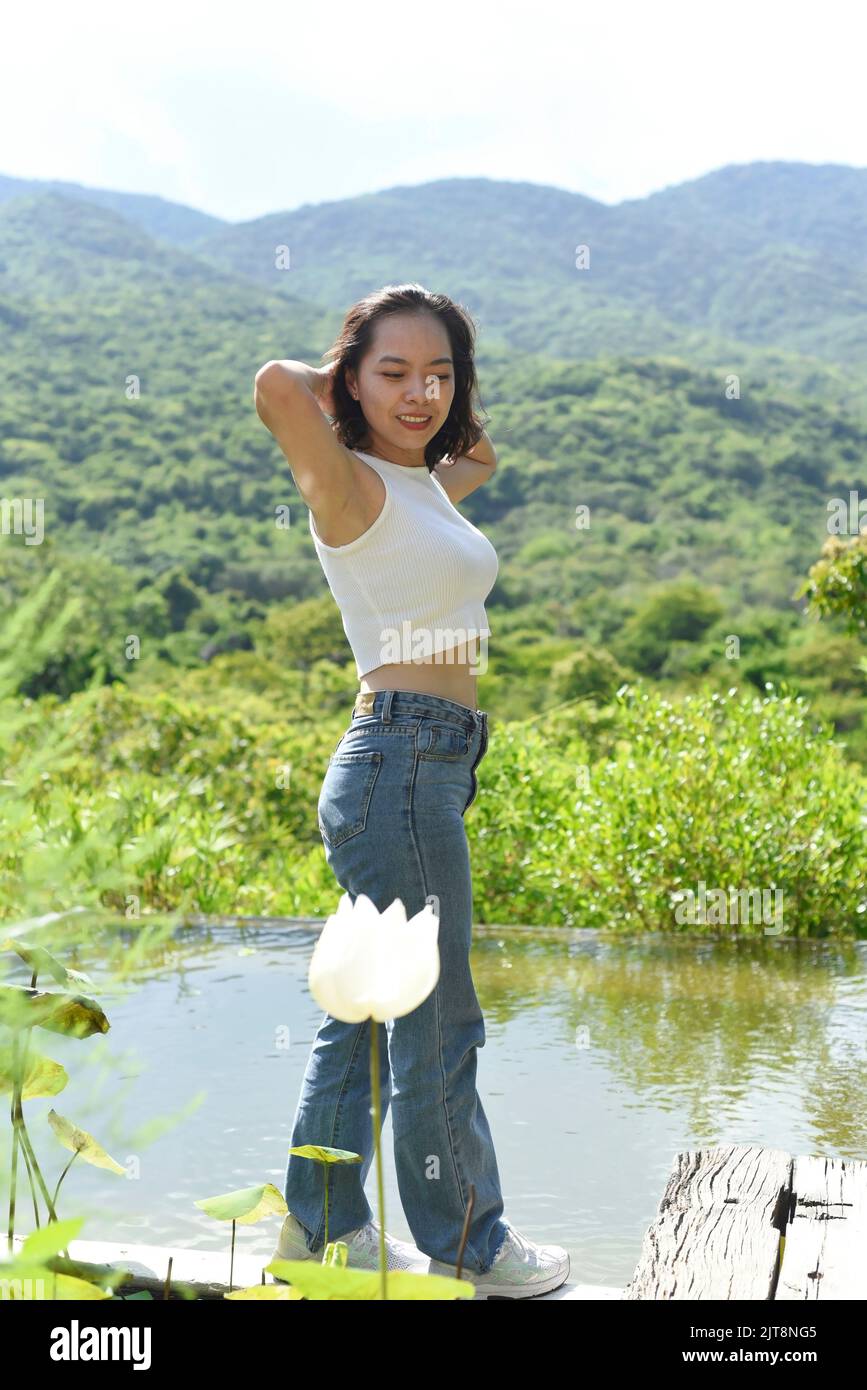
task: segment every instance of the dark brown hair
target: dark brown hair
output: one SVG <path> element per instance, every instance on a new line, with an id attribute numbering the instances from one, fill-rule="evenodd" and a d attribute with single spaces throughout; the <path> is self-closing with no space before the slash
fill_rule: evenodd
<path id="1" fill-rule="evenodd" d="M 387 285 L 358 301 L 347 312 L 340 333 L 321 360 L 335 362 L 332 392 L 336 410 L 333 427 L 341 444 L 355 450 L 369 429 L 360 402 L 351 397 L 345 381 L 345 368 L 358 371 L 361 361 L 371 345 L 376 322 L 385 316 L 403 312 L 429 311 L 440 319 L 449 338 L 454 365 L 454 395 L 448 416 L 438 432 L 425 447 L 425 461 L 430 471 L 442 457 L 457 457 L 472 448 L 482 436 L 484 423 L 474 411 L 479 392 L 474 362 L 475 326 L 467 311 L 443 293 L 431 293 L 417 282 L 399 285 Z"/>

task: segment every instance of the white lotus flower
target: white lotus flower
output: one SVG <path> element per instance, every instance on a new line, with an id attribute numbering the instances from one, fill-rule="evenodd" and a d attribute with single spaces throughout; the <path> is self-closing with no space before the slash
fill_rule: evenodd
<path id="1" fill-rule="evenodd" d="M 370 1017 L 380 1023 L 408 1014 L 428 997 L 439 979 L 440 967 L 438 944 L 439 918 L 429 903 L 408 922 L 403 901 L 397 897 L 382 914 L 365 894 L 359 893 L 353 906 L 349 894 L 344 893 L 334 914 L 328 917 L 313 951 L 308 977 L 311 994 L 322 1009 L 343 1022 L 361 1022 Z"/>

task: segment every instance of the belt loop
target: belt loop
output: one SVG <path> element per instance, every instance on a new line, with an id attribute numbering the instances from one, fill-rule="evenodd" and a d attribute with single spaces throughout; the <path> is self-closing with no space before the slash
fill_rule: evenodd
<path id="1" fill-rule="evenodd" d="M 395 692 L 392 688 L 385 691 L 385 692 L 380 714 L 382 722 L 387 723 L 391 721 L 391 706 Z"/>

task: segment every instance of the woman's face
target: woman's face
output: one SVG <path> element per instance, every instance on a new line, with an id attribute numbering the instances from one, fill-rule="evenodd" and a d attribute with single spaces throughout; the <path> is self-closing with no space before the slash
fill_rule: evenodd
<path id="1" fill-rule="evenodd" d="M 368 439 L 362 442 L 387 457 L 408 455 L 406 462 L 417 464 L 427 444 L 437 433 L 447 418 L 454 396 L 454 367 L 448 334 L 438 317 L 428 312 L 386 315 L 375 324 L 371 345 L 361 361 L 358 374 L 347 368 L 346 381 L 349 391 L 358 399 L 368 426 Z M 403 423 L 400 416 L 427 416 L 424 424 Z"/>

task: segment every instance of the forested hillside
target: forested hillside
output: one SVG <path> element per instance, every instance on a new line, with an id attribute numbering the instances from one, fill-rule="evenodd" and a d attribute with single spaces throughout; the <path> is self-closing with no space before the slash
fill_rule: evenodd
<path id="1" fill-rule="evenodd" d="M 489 606 L 492 635 L 484 702 L 494 710 L 521 677 L 523 712 L 575 696 L 603 698 L 636 673 L 677 689 L 708 676 L 721 685 L 787 681 L 835 721 L 856 757 L 867 758 L 862 644 L 837 626 L 805 620 L 794 594 L 827 535 L 828 501 L 866 488 L 864 409 L 867 174 L 837 166 L 759 165 L 732 167 L 614 209 L 560 190 L 482 180 L 450 180 L 228 225 L 156 199 L 0 179 L 0 495 L 44 498 L 45 541 L 33 546 L 14 533 L 0 536 L 0 597 L 7 617 L 44 574 L 56 568 L 83 606 L 67 648 L 50 658 L 21 652 L 21 692 L 68 695 L 104 660 L 107 679 L 156 680 L 166 660 L 206 680 L 278 688 L 288 708 L 317 682 L 335 707 L 353 685 L 349 651 L 312 547 L 305 512 L 284 460 L 252 408 L 252 375 L 272 355 L 318 362 L 351 299 L 382 283 L 411 277 L 463 300 L 478 321 L 481 393 L 501 462 L 495 477 L 461 506 L 498 546 L 501 572 Z M 142 659 L 131 663 L 123 643 L 131 632 L 142 638 Z M 275 269 L 275 246 L 291 250 L 291 270 Z M 575 246 L 590 246 L 589 267 L 575 269 Z"/>

